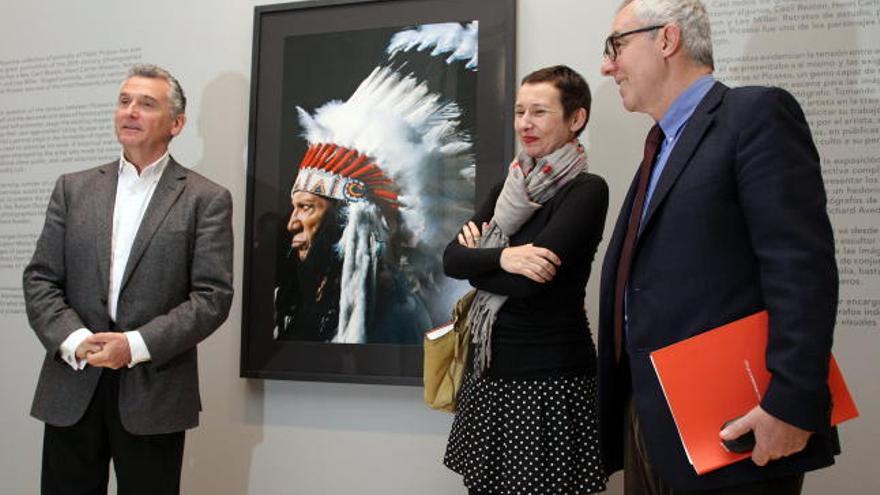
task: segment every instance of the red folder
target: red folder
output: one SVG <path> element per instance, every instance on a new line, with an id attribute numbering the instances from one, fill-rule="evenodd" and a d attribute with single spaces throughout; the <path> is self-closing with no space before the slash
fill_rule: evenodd
<path id="1" fill-rule="evenodd" d="M 730 453 L 720 443 L 719 432 L 725 422 L 745 414 L 759 403 L 769 384 L 771 373 L 766 369 L 765 356 L 768 334 L 768 312 L 762 311 L 653 352 L 650 356 L 664 393 L 689 460 L 699 475 L 750 457 L 749 453 Z M 831 424 L 835 425 L 858 416 L 858 412 L 833 355 L 830 362 L 828 383 L 832 398 Z"/>

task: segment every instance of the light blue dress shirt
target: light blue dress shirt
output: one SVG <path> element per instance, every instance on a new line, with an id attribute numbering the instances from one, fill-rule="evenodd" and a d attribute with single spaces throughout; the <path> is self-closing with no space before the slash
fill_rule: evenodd
<path id="1" fill-rule="evenodd" d="M 669 157 L 677 142 L 684 128 L 698 105 L 715 83 L 714 77 L 710 74 L 702 77 L 693 82 L 673 103 L 661 119 L 659 124 L 665 136 L 660 148 L 650 179 L 642 212 L 643 219 Z"/>
<path id="2" fill-rule="evenodd" d="M 642 221 L 647 211 L 660 178 L 668 160 L 684 128 L 698 105 L 715 83 L 714 77 L 710 74 L 702 77 L 693 82 L 673 103 L 661 119 L 659 124 L 665 136 L 660 146 L 655 165 L 652 171 L 642 212 Z M 628 313 L 629 287 L 628 281 L 624 293 L 624 332 L 628 331 Z"/>

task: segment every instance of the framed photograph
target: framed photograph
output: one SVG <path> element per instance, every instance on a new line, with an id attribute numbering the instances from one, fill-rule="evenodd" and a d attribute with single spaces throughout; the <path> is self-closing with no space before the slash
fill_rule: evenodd
<path id="1" fill-rule="evenodd" d="M 513 152 L 515 0 L 434 0 L 338 1 L 326 0 L 264 6 L 255 8 L 244 262 L 241 369 L 242 377 L 420 385 L 423 333 L 448 321 L 453 304 L 470 286 L 442 275 L 442 253 L 492 185 L 502 180 Z"/>

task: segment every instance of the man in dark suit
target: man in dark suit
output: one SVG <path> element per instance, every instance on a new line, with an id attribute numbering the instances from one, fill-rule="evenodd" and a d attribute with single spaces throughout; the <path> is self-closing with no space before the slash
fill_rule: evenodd
<path id="1" fill-rule="evenodd" d="M 133 67 L 119 92 L 114 126 L 123 151 L 118 161 L 58 178 L 48 206 L 44 227 L 22 281 L 30 323 L 46 352 L 30 414 L 45 422 L 42 475 L 42 494 L 106 494 L 110 458 L 114 464 L 120 494 L 178 494 L 185 430 L 197 426 L 200 407 L 196 346 L 226 319 L 233 295 L 232 278 L 233 237 L 231 228 L 232 200 L 227 190 L 177 163 L 168 153 L 168 144 L 185 126 L 185 97 L 176 79 L 163 69 L 148 65 Z"/>
<path id="2" fill-rule="evenodd" d="M 778 88 L 754 87 L 731 89 L 714 80 L 709 20 L 699 0 L 629 0 L 619 9 L 606 45 L 602 73 L 615 79 L 626 110 L 648 114 L 657 124 L 649 135 L 643 163 L 625 199 L 607 251 L 602 274 L 599 387 L 604 460 L 609 473 L 624 468 L 626 494 L 671 493 L 710 490 L 712 494 L 800 493 L 804 472 L 830 465 L 839 449 L 835 430 L 829 426 L 828 363 L 835 321 L 838 283 L 833 243 L 818 155 L 801 108 L 790 94 Z M 764 309 L 770 313 L 770 332 L 766 358 L 772 380 L 760 404 L 723 432 L 725 440 L 753 430 L 757 442 L 750 459 L 698 477 L 689 463 L 649 358 L 650 352 Z"/>

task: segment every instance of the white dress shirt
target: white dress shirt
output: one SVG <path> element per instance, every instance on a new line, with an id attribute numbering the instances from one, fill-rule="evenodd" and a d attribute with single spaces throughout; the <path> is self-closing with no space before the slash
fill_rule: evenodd
<path id="1" fill-rule="evenodd" d="M 156 161 L 145 167 L 139 175 L 136 167 L 125 159 L 123 154 L 120 159 L 119 172 L 113 217 L 108 307 L 108 314 L 115 322 L 122 279 L 134 240 L 156 187 L 169 161 L 168 151 Z M 61 358 L 75 369 L 80 370 L 85 367 L 86 360 L 76 360 L 75 350 L 92 332 L 84 327 L 75 331 L 61 344 L 60 351 Z M 139 331 L 128 331 L 124 333 L 128 340 L 132 359 L 127 367 L 132 367 L 151 358 L 142 336 Z"/>

